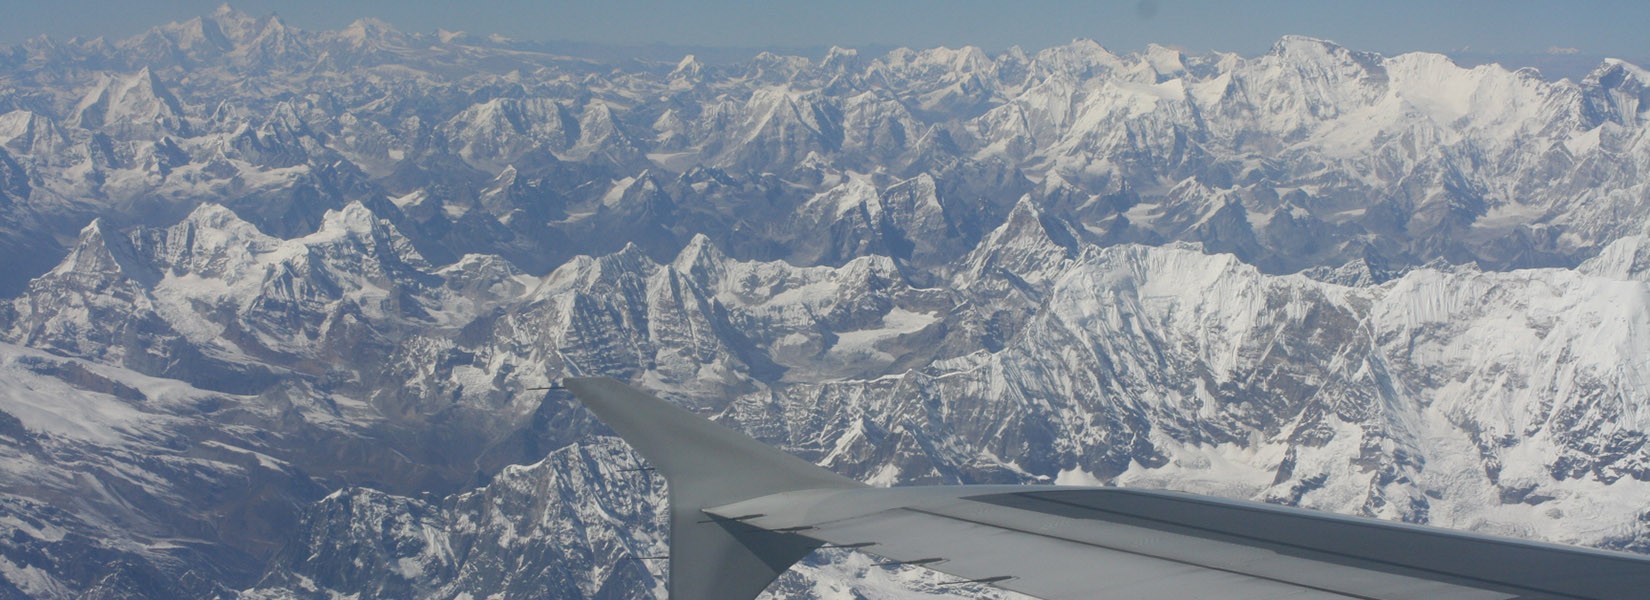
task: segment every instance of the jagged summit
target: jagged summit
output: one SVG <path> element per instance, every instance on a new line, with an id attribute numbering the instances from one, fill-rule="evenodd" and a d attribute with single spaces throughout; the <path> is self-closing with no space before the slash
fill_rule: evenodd
<path id="1" fill-rule="evenodd" d="M 1281 53 L 1304 48 L 1340 49 L 1344 47 L 1334 41 L 1307 35 L 1293 34 L 1284 34 L 1271 48 L 1271 53 Z"/>

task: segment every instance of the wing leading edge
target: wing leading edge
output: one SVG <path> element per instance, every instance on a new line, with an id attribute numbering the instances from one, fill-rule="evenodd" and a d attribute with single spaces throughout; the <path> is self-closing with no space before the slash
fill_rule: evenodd
<path id="1" fill-rule="evenodd" d="M 1049 486 L 958 486 L 871 488 L 843 479 L 610 379 L 569 380 L 569 388 L 664 473 L 672 486 L 672 600 L 748 600 L 807 552 L 823 545 L 849 547 L 887 558 L 890 564 L 915 564 L 971 581 L 1050 600 L 1084 598 L 1368 599 L 1373 600 L 1625 599 L 1650 597 L 1650 560 L 1636 555 L 1516 540 L 1255 503 L 1157 491 Z M 707 478 L 719 492 L 706 493 L 698 478 Z M 676 583 L 699 581 L 690 589 Z"/>

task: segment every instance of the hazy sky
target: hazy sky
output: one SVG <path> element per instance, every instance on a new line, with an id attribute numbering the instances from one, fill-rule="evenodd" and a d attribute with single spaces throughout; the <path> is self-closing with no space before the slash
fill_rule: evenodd
<path id="1" fill-rule="evenodd" d="M 307 29 L 334 29 L 362 16 L 378 17 L 408 31 L 432 31 L 437 28 L 504 35 L 526 40 L 751 47 L 794 47 L 876 45 L 928 46 L 974 44 L 994 51 L 1015 44 L 1033 50 L 1084 36 L 1118 51 L 1136 50 L 1151 42 L 1197 50 L 1218 49 L 1250 54 L 1262 52 L 1281 35 L 1295 33 L 1331 39 L 1351 47 L 1390 53 L 1415 50 L 1497 53 L 1538 53 L 1573 48 L 1587 54 L 1650 58 L 1650 1 L 1394 0 L 1355 2 L 1340 0 L 1086 0 L 843 0 L 839 1 L 667 0 L 469 0 L 458 2 L 411 0 L 243 0 L 233 5 L 256 16 L 276 12 L 290 24 Z M 155 25 L 211 12 L 220 0 L 0 0 L 0 43 L 11 44 L 37 34 L 123 37 Z"/>

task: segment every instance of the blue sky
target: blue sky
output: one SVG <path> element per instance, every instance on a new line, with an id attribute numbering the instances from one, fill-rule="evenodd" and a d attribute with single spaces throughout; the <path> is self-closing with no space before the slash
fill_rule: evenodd
<path id="1" fill-rule="evenodd" d="M 1224 50 L 1250 54 L 1262 52 L 1281 35 L 1295 33 L 1331 39 L 1351 47 L 1390 53 L 1415 50 L 1537 54 L 1559 49 L 1632 58 L 1650 57 L 1650 1 L 1402 0 L 1355 2 L 1340 0 L 1128 0 L 1112 1 L 1052 0 L 991 1 L 973 0 L 854 0 L 801 2 L 738 0 L 659 1 L 615 0 L 471 0 L 453 3 L 412 0 L 241 0 L 233 5 L 256 16 L 276 12 L 292 25 L 308 29 L 336 29 L 363 15 L 377 17 L 408 31 L 432 31 L 437 28 L 499 34 L 525 40 L 744 47 L 790 47 L 900 45 L 918 47 L 973 44 L 995 51 L 1014 44 L 1033 50 L 1084 36 L 1118 51 L 1138 50 L 1150 41 L 1195 50 Z M 122 37 L 157 24 L 211 12 L 221 0 L 0 0 L 0 43 L 11 44 L 36 34 Z"/>

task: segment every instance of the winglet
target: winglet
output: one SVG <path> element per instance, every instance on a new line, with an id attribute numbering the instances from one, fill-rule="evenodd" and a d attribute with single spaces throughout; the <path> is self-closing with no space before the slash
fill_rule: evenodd
<path id="1" fill-rule="evenodd" d="M 655 466 L 668 482 L 671 508 L 670 596 L 671 600 L 751 600 L 798 560 L 819 546 L 820 542 L 798 536 L 763 530 L 733 519 L 707 518 L 704 509 L 777 493 L 807 489 L 864 487 L 860 484 L 726 428 L 610 378 L 568 378 L 564 384 L 581 402 Z"/>

